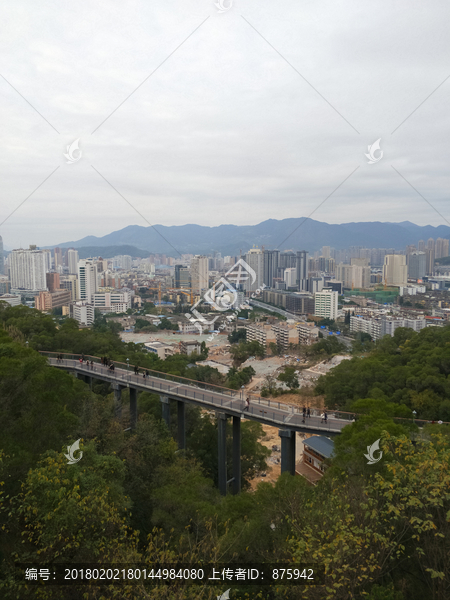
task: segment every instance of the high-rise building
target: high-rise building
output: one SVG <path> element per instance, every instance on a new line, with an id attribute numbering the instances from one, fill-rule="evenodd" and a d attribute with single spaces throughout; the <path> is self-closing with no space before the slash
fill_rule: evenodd
<path id="1" fill-rule="evenodd" d="M 77 274 L 78 270 L 79 255 L 77 250 L 73 249 L 69 249 L 67 252 L 67 262 L 68 270 L 69 274 Z"/>
<path id="2" fill-rule="evenodd" d="M 439 238 L 436 240 L 435 249 L 435 259 L 436 259 L 449 256 L 449 240 L 447 239 Z"/>
<path id="3" fill-rule="evenodd" d="M 55 247 L 54 250 L 54 268 L 56 271 L 58 266 L 63 266 L 63 256 L 62 251 L 59 247 Z"/>
<path id="4" fill-rule="evenodd" d="M 308 253 L 305 251 L 297 251 L 296 261 L 297 277 L 296 282 L 299 291 L 307 291 L 308 279 Z"/>
<path id="5" fill-rule="evenodd" d="M 256 275 L 256 280 L 252 283 L 252 279 L 250 276 L 244 283 L 244 287 L 246 291 L 254 291 L 261 287 L 265 283 L 264 278 L 264 255 L 262 250 L 255 248 L 251 248 L 247 253 L 244 258 L 245 262 L 252 268 Z"/>
<path id="6" fill-rule="evenodd" d="M 72 301 L 76 301 L 78 296 L 77 290 L 78 288 L 77 284 L 78 280 L 77 275 L 69 275 L 61 278 L 60 285 L 61 289 L 65 289 L 70 291 Z"/>
<path id="7" fill-rule="evenodd" d="M 406 285 L 407 283 L 407 276 L 406 255 L 390 254 L 385 256 L 383 268 L 383 282 L 387 285 L 395 286 Z"/>
<path id="8" fill-rule="evenodd" d="M 191 288 L 191 278 L 189 268 L 185 266 L 177 264 L 174 269 L 174 285 L 176 289 L 185 288 Z"/>
<path id="9" fill-rule="evenodd" d="M 4 253 L 2 236 L 0 236 L 0 275 L 4 274 Z"/>
<path id="10" fill-rule="evenodd" d="M 85 260 L 80 260 L 78 263 L 78 299 L 90 303 L 92 300 L 92 296 L 98 291 L 97 278 L 97 267 L 92 262 Z"/>
<path id="11" fill-rule="evenodd" d="M 315 310 L 314 314 L 319 317 L 333 319 L 334 321 L 337 317 L 338 311 L 338 292 L 325 289 L 321 291 L 314 294 Z"/>
<path id="12" fill-rule="evenodd" d="M 209 289 L 209 261 L 207 256 L 197 255 L 192 259 L 190 267 L 191 283 L 192 290 L 194 294 L 201 294 L 205 290 Z"/>
<path id="13" fill-rule="evenodd" d="M 418 251 L 424 252 L 425 250 L 425 244 L 424 240 L 419 240 L 417 247 Z"/>
<path id="14" fill-rule="evenodd" d="M 13 250 L 10 257 L 11 289 L 21 289 L 33 292 L 36 291 L 47 291 L 46 276 L 45 258 L 43 252 L 34 248 L 27 250 L 21 249 Z"/>
<path id="15" fill-rule="evenodd" d="M 277 275 L 279 264 L 279 260 L 280 254 L 279 250 L 264 250 L 263 255 L 263 281 L 265 285 L 269 287 L 273 287 L 273 279 L 277 277 Z"/>
<path id="16" fill-rule="evenodd" d="M 60 289 L 60 277 L 59 273 L 49 272 L 51 273 L 46 273 L 46 284 L 49 292 L 53 292 L 56 290 Z"/>
<path id="17" fill-rule="evenodd" d="M 330 258 L 330 246 L 323 246 L 321 256 L 325 258 Z"/>
<path id="18" fill-rule="evenodd" d="M 416 251 L 409 254 L 408 259 L 408 277 L 415 280 L 422 279 L 426 274 L 427 261 L 426 260 L 427 256 L 425 252 Z"/>
<path id="19" fill-rule="evenodd" d="M 286 287 L 289 288 L 296 287 L 296 276 L 297 272 L 296 268 L 292 267 L 290 268 L 286 268 L 284 272 L 284 280 L 286 284 Z"/>

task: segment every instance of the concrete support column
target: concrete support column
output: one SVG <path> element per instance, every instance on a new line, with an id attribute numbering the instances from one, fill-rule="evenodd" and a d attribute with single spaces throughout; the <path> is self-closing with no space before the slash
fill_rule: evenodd
<path id="1" fill-rule="evenodd" d="M 226 440 L 226 435 L 227 415 L 224 413 L 217 412 L 218 430 L 218 484 L 220 493 L 225 496 L 227 491 L 227 463 Z"/>
<path id="2" fill-rule="evenodd" d="M 241 490 L 241 418 L 238 416 L 233 416 L 233 458 L 232 456 L 233 464 L 233 475 L 234 479 L 233 484 L 233 494 L 239 494 Z"/>
<path id="3" fill-rule="evenodd" d="M 169 429 L 170 427 L 170 407 L 169 400 L 168 396 L 160 395 L 160 399 L 162 406 L 162 417 L 166 424 Z"/>
<path id="4" fill-rule="evenodd" d="M 281 473 L 286 472 L 286 471 L 295 476 L 295 458 L 296 454 L 295 443 L 296 440 L 295 435 L 295 431 L 287 430 L 279 430 L 279 435 L 281 438 Z"/>
<path id="5" fill-rule="evenodd" d="M 129 390 L 130 396 L 130 426 L 133 431 L 136 427 L 137 423 L 137 389 L 135 388 L 131 388 L 130 386 Z"/>
<path id="6" fill-rule="evenodd" d="M 119 384 L 115 383 L 111 384 L 111 385 L 114 391 L 115 405 L 115 416 L 120 419 L 122 415 L 122 388 Z"/>
<path id="7" fill-rule="evenodd" d="M 178 434 L 178 447 L 181 451 L 186 449 L 186 439 L 185 416 L 185 402 L 178 400 L 177 403 L 177 412 Z"/>
<path id="8" fill-rule="evenodd" d="M 89 385 L 91 388 L 92 386 L 92 377 L 87 375 L 85 375 L 84 378 L 85 383 Z"/>

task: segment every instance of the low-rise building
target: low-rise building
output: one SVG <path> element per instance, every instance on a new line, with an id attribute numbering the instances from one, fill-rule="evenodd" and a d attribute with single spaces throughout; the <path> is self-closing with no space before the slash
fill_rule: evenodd
<path id="1" fill-rule="evenodd" d="M 157 354 L 158 358 L 165 360 L 169 356 L 175 354 L 173 346 L 164 343 L 159 341 L 150 342 L 144 343 L 144 346 L 147 351 L 152 353 Z"/>
<path id="2" fill-rule="evenodd" d="M 246 342 L 257 341 L 265 347 L 268 347 L 270 343 L 277 343 L 276 335 L 271 325 L 261 323 L 259 324 L 255 324 L 251 323 L 251 324 L 246 325 Z"/>
<path id="3" fill-rule="evenodd" d="M 16 306 L 21 304 L 21 295 L 5 294 L 0 296 L 0 301 L 6 302 L 12 306 Z"/>
<path id="4" fill-rule="evenodd" d="M 296 473 L 302 475 L 312 483 L 316 483 L 322 476 L 326 468 L 325 461 L 332 457 L 334 449 L 334 442 L 330 439 L 324 436 L 312 436 L 303 441 L 304 450 L 301 462 L 296 465 Z"/>
<path id="5" fill-rule="evenodd" d="M 180 341 L 179 346 L 181 355 L 182 354 L 189 355 L 193 353 L 201 354 L 201 343 L 195 340 L 190 340 L 188 341 Z"/>
<path id="6" fill-rule="evenodd" d="M 314 325 L 314 323 L 300 322 L 297 323 L 298 343 L 304 345 L 311 345 L 317 342 L 319 337 L 319 328 Z"/>
<path id="7" fill-rule="evenodd" d="M 51 292 L 41 291 L 35 299 L 35 308 L 43 312 L 50 312 L 52 309 L 70 305 L 71 300 L 71 294 L 70 290 L 66 289 L 57 289 Z"/>

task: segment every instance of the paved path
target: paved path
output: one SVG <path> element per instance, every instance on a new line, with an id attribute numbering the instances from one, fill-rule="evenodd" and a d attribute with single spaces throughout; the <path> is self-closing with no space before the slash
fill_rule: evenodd
<path id="1" fill-rule="evenodd" d="M 229 415 L 251 419 L 272 426 L 289 429 L 305 433 L 320 434 L 331 436 L 338 434 L 350 422 L 348 419 L 336 418 L 331 413 L 326 423 L 321 423 L 320 412 L 314 408 L 311 412 L 312 416 L 302 423 L 302 414 L 297 407 L 258 397 L 252 397 L 249 410 L 245 410 L 245 401 L 240 391 L 231 390 L 151 371 L 150 376 L 145 378 L 115 364 L 114 372 L 97 362 L 92 369 L 75 358 L 65 358 L 59 361 L 49 353 L 40 352 L 48 357 L 49 363 L 53 366 L 94 378 L 123 386 L 136 388 L 140 391 L 147 391 L 167 396 L 172 399 L 185 401 L 199 405 L 203 408 L 223 412 Z"/>

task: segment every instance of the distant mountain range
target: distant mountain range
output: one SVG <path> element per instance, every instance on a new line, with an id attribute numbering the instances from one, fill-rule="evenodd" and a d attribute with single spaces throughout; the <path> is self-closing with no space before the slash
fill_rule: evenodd
<path id="1" fill-rule="evenodd" d="M 168 226 L 158 225 L 146 227 L 135 225 L 129 226 L 101 237 L 88 236 L 76 241 L 64 242 L 57 245 L 61 248 L 73 247 L 82 250 L 86 256 L 94 254 L 107 258 L 107 254 L 129 254 L 133 256 L 146 257 L 150 253 L 161 253 L 175 257 L 182 253 L 207 254 L 213 251 L 220 252 L 224 255 L 237 255 L 241 249 L 243 253 L 253 247 L 264 247 L 268 249 L 317 251 L 324 245 L 340 249 L 356 246 L 372 248 L 393 248 L 400 251 L 410 244 L 416 244 L 421 239 L 425 241 L 429 238 L 450 238 L 450 227 L 442 225 L 435 227 L 429 225 L 419 226 L 407 221 L 399 223 L 381 222 L 364 222 L 337 224 L 329 224 L 306 218 L 293 218 L 280 220 L 271 219 L 254 226 L 221 225 L 216 227 L 209 227 L 190 224 L 181 226 Z"/>

